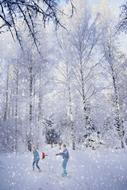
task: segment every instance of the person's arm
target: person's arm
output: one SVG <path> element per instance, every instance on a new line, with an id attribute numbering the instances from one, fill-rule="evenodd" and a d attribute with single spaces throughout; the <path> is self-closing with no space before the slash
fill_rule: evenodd
<path id="1" fill-rule="evenodd" d="M 60 156 L 58 155 L 63 156 L 64 153 L 62 151 L 61 153 L 57 153 L 56 156 Z"/>

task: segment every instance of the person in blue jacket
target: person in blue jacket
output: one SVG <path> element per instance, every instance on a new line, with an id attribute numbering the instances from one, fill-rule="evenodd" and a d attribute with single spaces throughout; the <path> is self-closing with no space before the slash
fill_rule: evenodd
<path id="1" fill-rule="evenodd" d="M 66 167 L 67 169 L 67 165 L 69 158 L 69 153 L 67 149 L 65 143 L 63 146 L 64 149 L 63 152 L 56 154 L 56 156 L 60 156 L 59 155 L 63 157 L 63 161 L 62 165 L 63 169 L 63 175 L 62 173 L 63 178 L 65 176 L 67 176 L 67 171 Z"/>
<path id="2" fill-rule="evenodd" d="M 33 172 L 35 168 L 35 163 L 36 165 L 36 166 L 40 173 L 41 170 L 39 166 L 38 165 L 40 158 L 37 148 L 34 146 L 33 149 L 33 155 L 34 157 L 32 167 L 33 165 Z"/>

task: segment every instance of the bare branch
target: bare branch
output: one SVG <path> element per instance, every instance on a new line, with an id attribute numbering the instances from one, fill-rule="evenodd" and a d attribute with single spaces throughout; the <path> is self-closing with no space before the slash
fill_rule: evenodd
<path id="1" fill-rule="evenodd" d="M 60 22 L 58 15 L 58 12 L 62 14 L 64 13 L 62 11 L 58 9 L 58 2 L 55 0 L 42 0 L 44 1 L 38 0 L 30 0 L 32 1 L 24 0 L 0 0 L 0 8 L 1 6 L 0 14 L 0 18 L 1 18 L 3 22 L 0 26 L 0 29 L 6 28 L 6 26 L 8 27 L 13 37 L 13 35 L 11 29 L 12 28 L 14 28 L 15 33 L 20 45 L 21 46 L 22 46 L 20 37 L 19 32 L 17 29 L 17 23 L 19 19 L 21 23 L 22 19 L 23 20 L 29 30 L 29 32 L 38 50 L 38 47 L 35 29 L 35 17 L 39 16 L 43 18 L 42 19 L 44 26 L 45 26 L 47 22 L 51 21 L 55 22 L 56 28 L 59 26 L 65 28 Z M 71 1 L 72 11 L 73 12 L 74 7 L 72 1 L 70 0 Z"/>

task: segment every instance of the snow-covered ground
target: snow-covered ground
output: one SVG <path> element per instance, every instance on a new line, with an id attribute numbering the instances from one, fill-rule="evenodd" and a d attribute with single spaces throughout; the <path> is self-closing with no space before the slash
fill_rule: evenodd
<path id="1" fill-rule="evenodd" d="M 62 157 L 56 157 L 55 154 L 60 150 L 56 147 L 51 149 L 51 148 L 47 146 L 44 151 L 48 153 L 48 157 L 44 160 L 40 160 L 39 164 L 42 170 L 41 174 L 37 170 L 33 172 L 31 166 L 33 157 L 31 153 L 17 154 L 18 155 L 12 154 L 0 154 L 0 190 L 127 190 L 127 153 L 123 151 L 117 150 L 113 151 L 109 150 L 88 150 L 84 151 L 78 150 L 74 151 L 70 150 L 70 160 L 68 164 L 68 177 L 61 177 L 62 170 L 61 165 L 62 161 Z"/>

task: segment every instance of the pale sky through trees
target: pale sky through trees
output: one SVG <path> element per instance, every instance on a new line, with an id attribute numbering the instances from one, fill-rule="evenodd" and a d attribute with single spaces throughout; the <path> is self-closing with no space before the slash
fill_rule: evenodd
<path id="1" fill-rule="evenodd" d="M 120 13 L 120 6 L 126 1 L 124 0 L 88 0 L 88 1 L 90 4 L 91 5 L 95 6 L 94 5 L 97 7 L 101 7 L 100 6 L 102 7 L 102 5 L 106 4 L 111 8 L 112 12 L 116 13 L 117 17 Z"/>
<path id="2" fill-rule="evenodd" d="M 122 6 L 125 2 L 125 0 L 88 0 L 88 2 L 95 12 L 103 11 L 102 12 L 104 11 L 102 10 L 106 10 L 105 12 L 107 13 L 107 17 L 110 17 L 108 18 L 109 20 L 111 16 L 111 19 L 113 16 L 116 20 L 117 23 L 119 20 L 121 8 L 121 4 Z M 121 33 L 119 36 L 121 42 L 122 40 L 122 44 L 121 48 L 124 53 L 126 53 L 127 36 L 125 33 L 124 33 Z M 104 14 L 106 17 L 105 13 Z"/>

